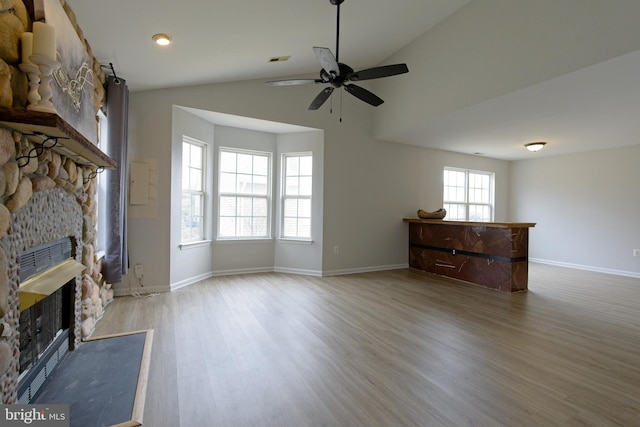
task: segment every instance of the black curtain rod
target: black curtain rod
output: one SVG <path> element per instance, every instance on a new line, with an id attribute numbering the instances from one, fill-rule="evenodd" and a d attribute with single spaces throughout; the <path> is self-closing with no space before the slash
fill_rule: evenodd
<path id="1" fill-rule="evenodd" d="M 102 68 L 106 68 L 110 69 L 113 75 L 115 84 L 119 84 L 120 83 L 120 79 L 117 76 L 113 65 L 111 62 L 107 65 L 101 65 Z"/>

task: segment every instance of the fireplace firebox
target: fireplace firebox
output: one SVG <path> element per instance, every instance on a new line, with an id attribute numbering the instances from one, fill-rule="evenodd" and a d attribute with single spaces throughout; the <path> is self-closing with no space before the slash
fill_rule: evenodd
<path id="1" fill-rule="evenodd" d="M 21 304 L 19 323 L 19 370 L 20 374 L 19 389 L 20 403 L 28 403 L 45 380 L 53 371 L 66 352 L 73 349 L 73 341 L 69 329 L 73 327 L 74 317 L 73 313 L 75 294 L 75 277 L 84 267 L 75 261 L 74 249 L 75 245 L 72 238 L 68 237 L 27 250 L 19 256 L 21 282 L 19 295 Z"/>
<path id="2" fill-rule="evenodd" d="M 19 329 L 20 335 L 20 374 L 33 366 L 51 343 L 60 335 L 69 329 L 71 311 L 70 296 L 70 285 L 68 283 L 47 297 L 20 313 Z"/>

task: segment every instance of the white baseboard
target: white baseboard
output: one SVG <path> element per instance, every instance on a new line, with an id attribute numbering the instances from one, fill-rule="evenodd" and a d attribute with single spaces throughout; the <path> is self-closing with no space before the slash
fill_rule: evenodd
<path id="1" fill-rule="evenodd" d="M 273 268 L 249 268 L 222 270 L 213 271 L 170 284 L 169 290 L 165 287 L 157 287 L 141 286 L 132 287 L 122 284 L 114 288 L 115 296 L 142 295 L 153 293 L 171 292 L 212 277 L 234 275 L 258 273 L 267 273 L 271 272 L 321 277 L 335 276 L 339 275 L 363 273 L 390 270 L 409 268 L 408 264 L 394 264 L 396 265 L 375 266 L 355 268 L 324 271 L 275 267 Z"/>
<path id="2" fill-rule="evenodd" d="M 190 285 L 198 282 L 204 280 L 213 276 L 212 272 L 207 272 L 209 273 L 200 274 L 178 282 L 170 284 L 170 292 Z"/>
<path id="3" fill-rule="evenodd" d="M 222 270 L 214 271 L 196 276 L 171 284 L 169 290 L 165 287 L 151 287 L 147 286 L 141 287 L 137 286 L 134 288 L 121 284 L 113 287 L 115 296 L 125 296 L 135 294 L 141 295 L 173 291 L 201 281 L 211 277 L 233 275 L 257 273 L 267 273 L 271 272 L 321 277 L 325 277 L 341 275 L 362 273 L 409 268 L 409 264 L 396 264 L 394 265 L 376 266 L 331 270 L 323 271 L 275 267 L 273 268 L 249 268 Z M 596 272 L 636 278 L 640 278 L 640 273 L 576 264 L 536 258 L 529 258 L 530 262 Z"/>
<path id="4" fill-rule="evenodd" d="M 274 270 L 273 268 L 261 267 L 256 268 L 247 268 L 237 269 L 221 270 L 211 271 L 211 277 L 219 276 L 234 275 L 240 274 L 263 273 L 273 272 Z"/>
<path id="5" fill-rule="evenodd" d="M 149 294 L 162 293 L 172 291 L 166 287 L 162 287 L 158 286 L 152 287 L 147 286 L 141 287 L 138 286 L 134 287 L 122 286 L 116 287 L 114 284 L 113 288 L 115 297 L 127 296 L 136 295 L 145 295 Z"/>
<path id="6" fill-rule="evenodd" d="M 274 272 L 278 273 L 295 274 L 320 277 L 371 272 L 409 268 L 408 264 L 397 264 L 395 265 L 375 266 L 356 268 L 325 271 L 299 269 L 278 267 L 270 268 L 254 268 L 246 269 L 220 270 L 212 272 L 212 276 L 219 276 L 241 274 Z"/>
<path id="7" fill-rule="evenodd" d="M 392 270 L 400 269 L 409 268 L 409 264 L 395 264 L 397 265 L 376 266 L 356 268 L 347 269 L 343 269 L 323 271 L 321 275 L 325 277 L 349 274 L 365 273 L 370 272 Z"/>
<path id="8" fill-rule="evenodd" d="M 272 272 L 282 273 L 302 275 L 308 276 L 312 276 L 321 277 L 322 275 L 322 271 L 313 270 L 299 269 L 287 268 L 275 267 Z"/>
<path id="9" fill-rule="evenodd" d="M 627 271 L 604 268 L 577 264 L 561 262 L 549 260 L 534 258 L 529 257 L 529 261 L 544 264 L 557 266 L 576 269 L 622 276 L 640 278 L 640 273 Z"/>

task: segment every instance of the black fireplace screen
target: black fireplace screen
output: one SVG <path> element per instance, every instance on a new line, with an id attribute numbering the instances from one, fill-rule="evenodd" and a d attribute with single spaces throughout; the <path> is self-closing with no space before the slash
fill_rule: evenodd
<path id="1" fill-rule="evenodd" d="M 47 297 L 21 312 L 19 322 L 20 343 L 19 341 L 20 355 L 19 361 L 21 373 L 31 368 L 46 349 L 55 339 L 58 335 L 70 327 L 72 292 L 74 279 L 73 279 Z M 28 250 L 20 256 L 20 277 L 22 281 L 38 273 L 54 266 L 72 256 L 72 239 L 67 238 Z"/>
<path id="2" fill-rule="evenodd" d="M 69 328 L 70 320 L 70 287 L 68 283 L 46 298 L 20 313 L 19 329 L 20 333 L 20 373 L 30 368 L 36 362 L 38 358 L 62 331 Z"/>

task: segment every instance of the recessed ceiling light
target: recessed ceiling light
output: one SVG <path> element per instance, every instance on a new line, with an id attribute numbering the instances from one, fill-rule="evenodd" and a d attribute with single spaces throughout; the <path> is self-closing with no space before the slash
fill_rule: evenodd
<path id="1" fill-rule="evenodd" d="M 540 151 L 546 144 L 546 142 L 538 141 L 540 142 L 536 142 L 528 143 L 524 145 L 529 151 L 534 152 Z"/>
<path id="2" fill-rule="evenodd" d="M 168 34 L 160 33 L 152 36 L 152 40 L 157 44 L 163 46 L 169 45 L 170 44 L 172 39 L 171 38 Z"/>

